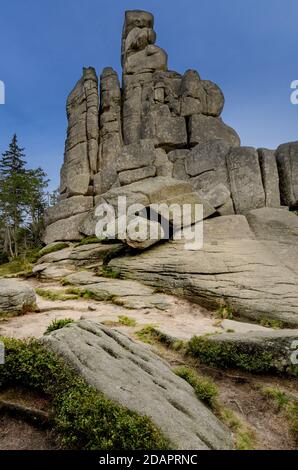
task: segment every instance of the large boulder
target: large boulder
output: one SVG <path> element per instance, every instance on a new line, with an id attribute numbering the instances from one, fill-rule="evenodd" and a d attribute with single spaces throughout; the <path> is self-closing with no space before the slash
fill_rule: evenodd
<path id="1" fill-rule="evenodd" d="M 79 231 L 79 227 L 88 214 L 87 212 L 83 213 L 77 214 L 66 219 L 57 220 L 57 221 L 47 226 L 45 232 L 43 236 L 43 240 L 45 244 L 49 244 L 55 241 L 77 241 L 82 239 L 83 237 Z"/>
<path id="2" fill-rule="evenodd" d="M 195 114 L 190 117 L 189 123 L 189 127 L 190 145 L 193 146 L 199 143 L 205 142 L 209 140 L 220 139 L 227 141 L 230 145 L 235 146 L 240 146 L 240 139 L 238 135 L 235 130 L 228 126 L 223 122 L 221 118 L 217 118 L 210 116 L 206 116 L 202 114 Z"/>
<path id="3" fill-rule="evenodd" d="M 298 141 L 296 142 L 292 142 L 280 145 L 276 151 L 276 156 L 279 175 L 280 183 L 280 187 L 281 199 L 283 204 L 292 208 L 298 207 Z"/>
<path id="4" fill-rule="evenodd" d="M 166 363 L 152 352 L 144 345 L 135 342 L 120 332 L 113 330 L 91 321 L 81 321 L 47 335 L 42 341 L 45 347 L 49 348 L 63 357 L 88 383 L 96 388 L 110 399 L 141 414 L 149 417 L 177 449 L 232 449 L 232 441 L 230 432 L 212 413 L 212 412 L 197 399 L 193 389 L 188 383 L 174 374 Z"/>
<path id="5" fill-rule="evenodd" d="M 24 283 L 24 282 L 12 279 L 0 279 L 0 312 L 3 313 L 21 314 L 31 310 L 35 307 L 36 297 L 34 289 Z"/>
<path id="6" fill-rule="evenodd" d="M 84 213 L 92 209 L 93 205 L 93 196 L 86 196 L 78 195 L 60 201 L 58 204 L 47 209 L 45 220 L 46 224 L 49 225 L 61 219 L 65 219 L 72 216 L 80 213 Z"/>

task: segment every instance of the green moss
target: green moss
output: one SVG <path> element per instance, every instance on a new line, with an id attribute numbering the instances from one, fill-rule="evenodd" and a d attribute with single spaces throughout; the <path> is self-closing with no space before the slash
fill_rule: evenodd
<path id="1" fill-rule="evenodd" d="M 51 322 L 47 328 L 45 332 L 45 334 L 47 334 L 51 333 L 51 332 L 62 328 L 68 324 L 75 322 L 73 321 L 75 320 L 68 318 L 64 318 L 66 319 L 56 319 Z"/>
<path id="2" fill-rule="evenodd" d="M 119 324 L 127 326 L 135 327 L 137 324 L 136 320 L 134 318 L 122 315 L 120 315 L 119 317 L 118 315 L 118 320 Z"/>
<path id="3" fill-rule="evenodd" d="M 27 275 L 32 273 L 32 265 L 29 261 L 27 257 L 20 256 L 12 261 L 11 262 L 0 265 L 0 277 L 6 277 L 22 275 Z"/>
<path id="4" fill-rule="evenodd" d="M 87 237 L 85 238 L 84 238 L 78 243 L 75 245 L 78 246 L 92 244 L 96 243 L 100 243 L 102 241 L 99 238 L 95 237 Z"/>
<path id="5" fill-rule="evenodd" d="M 199 376 L 194 370 L 189 367 L 185 366 L 181 366 L 173 370 L 175 374 L 182 378 L 186 381 L 193 387 L 197 397 L 209 406 L 212 407 L 215 405 L 218 394 L 218 390 L 215 384 L 211 379 L 204 377 Z"/>
<path id="6" fill-rule="evenodd" d="M 65 363 L 61 358 L 34 340 L 26 341 L 5 338 L 1 338 L 5 346 L 5 364 L 0 367 L 0 387 L 5 387 L 18 385 L 44 393 L 52 400 L 55 428 L 60 436 L 63 445 L 69 448 L 89 450 L 102 450 L 167 449 L 171 446 L 148 417 L 139 415 L 111 401 L 88 384 L 70 368 Z"/>
<path id="7" fill-rule="evenodd" d="M 72 295 L 59 291 L 53 291 L 45 289 L 37 288 L 36 293 L 40 296 L 48 300 L 55 301 L 60 301 L 75 300 L 79 298 L 79 296 L 77 295 Z"/>
<path id="8" fill-rule="evenodd" d="M 231 410 L 226 408 L 221 408 L 218 414 L 221 420 L 233 431 L 234 435 L 235 446 L 237 450 L 253 450 L 255 446 L 255 437 L 254 433 L 250 427 L 245 423 Z"/>
<path id="9" fill-rule="evenodd" d="M 69 247 L 69 244 L 65 242 L 60 242 L 53 245 L 50 245 L 43 248 L 38 252 L 38 258 L 39 258 L 47 254 L 49 254 L 54 252 L 59 251 L 65 248 Z"/>
<path id="10" fill-rule="evenodd" d="M 208 336 L 204 337 L 200 337 L 194 336 L 187 344 L 185 352 L 193 357 L 198 358 L 201 362 L 212 365 L 226 368 L 233 367 L 256 373 L 267 372 L 275 368 L 273 357 L 271 353 L 260 350 L 251 351 L 247 344 L 242 347 L 227 341 L 216 342 L 208 339 Z"/>
<path id="11" fill-rule="evenodd" d="M 259 322 L 261 326 L 267 327 L 275 329 L 280 329 L 284 327 L 284 325 L 282 321 L 275 319 L 271 319 L 266 317 L 262 317 Z"/>

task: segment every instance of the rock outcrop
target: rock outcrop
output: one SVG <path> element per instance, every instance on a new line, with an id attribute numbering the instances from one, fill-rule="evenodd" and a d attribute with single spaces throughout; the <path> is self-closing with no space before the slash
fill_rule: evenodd
<path id="1" fill-rule="evenodd" d="M 202 79 L 196 70 L 188 70 L 182 75 L 167 68 L 167 53 L 156 44 L 153 15 L 147 11 L 126 11 L 122 35 L 121 62 L 123 71 L 121 84 L 116 71 L 109 67 L 104 68 L 98 80 L 94 67 L 84 68 L 82 76 L 67 99 L 68 126 L 64 160 L 61 171 L 60 202 L 49 210 L 44 241 L 48 243 L 59 240 L 79 240 L 84 236 L 92 208 L 98 204 L 98 196 L 120 186 L 129 188 L 129 184 L 159 177 L 165 177 L 189 181 L 195 191 L 216 209 L 217 215 L 244 214 L 253 209 L 284 205 L 294 209 L 298 203 L 297 174 L 298 162 L 298 142 L 282 144 L 276 151 L 265 149 L 256 150 L 250 147 L 240 147 L 240 139 L 236 131 L 222 121 L 221 115 L 224 105 L 224 96 L 219 87 L 209 80 Z"/>
<path id="2" fill-rule="evenodd" d="M 176 449 L 229 449 L 233 447 L 230 431 L 216 418 L 210 410 L 197 399 L 193 389 L 187 382 L 175 375 L 166 363 L 142 344 L 138 344 L 122 333 L 108 328 L 98 323 L 84 320 L 78 323 L 69 325 L 46 336 L 42 340 L 44 345 L 62 356 L 88 383 L 96 388 L 110 399 L 142 415 L 147 415 L 173 444 Z"/>
<path id="3" fill-rule="evenodd" d="M 86 68 L 67 101 L 68 128 L 62 172 L 59 203 L 48 211 L 44 242 L 49 243 L 60 240 L 75 241 L 87 236 L 102 235 L 95 230 L 99 217 L 96 211 L 97 205 L 104 204 L 115 209 L 117 224 L 122 216 L 118 211 L 118 198 L 125 196 L 127 205 L 140 204 L 144 207 L 130 214 L 127 220 L 133 227 L 143 217 L 141 230 L 154 229 L 158 236 L 133 239 L 129 234 L 114 230 L 112 237 L 134 248 L 151 250 L 140 255 L 117 259 L 111 261 L 125 276 L 139 278 L 145 282 L 182 294 L 209 305 L 216 305 L 223 297 L 239 314 L 255 319 L 265 315 L 280 319 L 289 324 L 297 324 L 297 217 L 285 209 L 295 210 L 298 205 L 298 142 L 285 143 L 274 150 L 242 146 L 236 131 L 223 122 L 221 115 L 224 105 L 224 96 L 219 87 L 209 80 L 204 80 L 196 70 L 188 70 L 183 74 L 168 70 L 166 52 L 157 45 L 152 13 L 137 10 L 125 12 L 121 51 L 122 84 L 113 68 L 106 67 L 101 74 L 99 84 L 94 68 Z M 172 214 L 155 210 L 156 220 L 147 221 L 153 203 L 182 206 L 189 203 L 190 227 L 196 229 L 200 221 L 204 219 L 204 246 L 197 252 L 188 252 L 180 241 L 151 246 L 163 239 L 173 238 L 178 229 Z M 204 209 L 201 215 L 192 209 L 199 204 Z M 166 222 L 170 228 L 165 232 Z"/>

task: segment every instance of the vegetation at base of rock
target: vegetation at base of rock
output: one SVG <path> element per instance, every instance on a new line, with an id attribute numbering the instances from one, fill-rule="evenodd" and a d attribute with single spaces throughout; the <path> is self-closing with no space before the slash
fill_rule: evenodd
<path id="1" fill-rule="evenodd" d="M 267 399 L 275 401 L 273 402 L 278 406 L 278 411 L 284 412 L 289 426 L 289 430 L 294 437 L 298 443 L 298 404 L 296 400 L 294 400 L 285 392 L 276 387 L 267 387 L 261 390 L 263 394 Z"/>
<path id="2" fill-rule="evenodd" d="M 148 324 L 140 330 L 135 333 L 136 337 L 140 340 L 144 342 L 149 344 L 153 344 L 154 342 L 158 342 L 174 350 L 178 351 L 183 349 L 185 343 L 181 340 L 176 339 L 169 336 L 163 333 L 157 329 L 155 325 Z"/>
<path id="3" fill-rule="evenodd" d="M 59 357 L 36 341 L 32 340 L 25 341 L 5 338 L 1 338 L 5 346 L 5 363 L 0 369 L 0 388 L 18 385 L 44 393 L 52 400 L 55 428 L 64 446 L 70 448 L 88 450 L 99 450 L 169 449 L 170 445 L 148 417 L 139 415 L 109 400 L 94 388 L 86 384 L 84 380 L 79 376 Z"/>
<path id="4" fill-rule="evenodd" d="M 128 326 L 135 327 L 137 324 L 136 320 L 134 318 L 123 315 L 119 315 L 121 316 L 118 316 L 118 320 L 119 324 L 126 326 Z"/>
<path id="5" fill-rule="evenodd" d="M 77 295 L 71 295 L 64 292 L 58 291 L 52 291 L 47 289 L 37 288 L 36 293 L 40 296 L 48 300 L 55 301 L 77 300 L 80 297 Z"/>
<path id="6" fill-rule="evenodd" d="M 119 271 L 114 270 L 108 266 L 103 266 L 98 274 L 99 275 L 103 277 L 116 279 L 120 278 L 120 274 Z"/>
<path id="7" fill-rule="evenodd" d="M 284 325 L 282 321 L 281 320 L 266 318 L 268 317 L 264 317 L 260 319 L 260 325 L 266 327 L 276 329 L 280 329 L 284 327 Z"/>
<path id="8" fill-rule="evenodd" d="M 69 246 L 69 244 L 65 242 L 61 242 L 51 245 L 47 246 L 38 251 L 38 258 L 42 257 L 43 256 L 54 252 L 59 251 Z"/>
<path id="9" fill-rule="evenodd" d="M 254 352 L 253 354 L 245 347 L 241 350 L 234 344 L 227 342 L 222 342 L 208 341 L 208 336 L 202 337 L 194 336 L 187 344 L 185 353 L 200 360 L 201 362 L 215 366 L 218 366 L 226 368 L 239 368 L 249 372 L 255 372 L 257 373 L 268 372 L 274 368 L 273 357 L 271 353 L 264 351 Z"/>
<path id="10" fill-rule="evenodd" d="M 222 305 L 216 310 L 215 315 L 216 318 L 224 319 L 228 319 L 232 320 L 234 315 L 231 307 L 226 305 Z"/>
<path id="11" fill-rule="evenodd" d="M 253 430 L 237 416 L 235 412 L 229 409 L 225 408 L 218 409 L 218 415 L 221 420 L 233 431 L 234 435 L 235 446 L 237 450 L 253 450 L 255 446 L 255 436 Z"/>
<path id="12" fill-rule="evenodd" d="M 32 273 L 32 262 L 31 257 L 27 257 L 26 253 L 17 257 L 8 263 L 0 264 L 0 277 L 6 277 L 22 275 L 26 276 L 27 275 Z"/>
<path id="13" fill-rule="evenodd" d="M 85 238 L 84 238 L 79 242 L 75 245 L 78 246 L 90 244 L 101 243 L 101 240 L 99 238 L 95 237 L 87 237 Z"/>
<path id="14" fill-rule="evenodd" d="M 193 388 L 197 397 L 202 401 L 212 408 L 216 404 L 216 400 L 218 396 L 218 390 L 215 384 L 211 379 L 204 377 L 199 376 L 196 371 L 186 366 L 181 366 L 174 369 L 174 373 L 189 383 Z"/>
<path id="15" fill-rule="evenodd" d="M 62 319 L 56 319 L 51 322 L 47 328 L 45 332 L 45 334 L 47 334 L 51 333 L 51 332 L 62 328 L 69 324 L 74 322 L 74 320 L 70 318 L 66 318 Z"/>

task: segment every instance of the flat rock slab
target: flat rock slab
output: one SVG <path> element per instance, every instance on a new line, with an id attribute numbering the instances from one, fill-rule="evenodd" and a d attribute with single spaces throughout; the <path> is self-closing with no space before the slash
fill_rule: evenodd
<path id="1" fill-rule="evenodd" d="M 24 283 L 24 282 L 12 279 L 0 279 L 0 312 L 6 313 L 10 312 L 15 313 L 21 313 L 34 307 L 36 301 L 36 297 L 34 289 Z"/>
<path id="2" fill-rule="evenodd" d="M 197 399 L 191 386 L 186 382 L 174 374 L 166 363 L 153 353 L 144 345 L 135 342 L 120 332 L 90 321 L 81 321 L 76 324 L 71 324 L 46 336 L 42 340 L 44 345 L 60 355 L 91 385 L 96 388 L 110 399 L 143 415 L 149 416 L 152 420 L 177 449 L 232 449 L 232 439 L 229 431 L 213 414 L 210 410 Z"/>
<path id="3" fill-rule="evenodd" d="M 240 215 L 234 215 L 214 218 L 204 222 L 204 243 L 202 249 L 195 251 L 184 250 L 184 245 L 178 242 L 169 243 L 154 247 L 148 252 L 144 252 L 136 256 L 127 256 L 113 259 L 110 263 L 111 267 L 119 271 L 126 278 L 136 279 L 153 287 L 158 287 L 171 294 L 183 296 L 208 308 L 217 308 L 224 300 L 237 314 L 259 321 L 263 318 L 274 318 L 292 326 L 298 325 L 298 276 L 293 267 L 294 261 L 289 265 L 291 246 L 295 254 L 295 246 L 292 242 L 293 237 L 289 237 L 289 244 L 286 243 L 288 233 L 284 232 L 282 241 L 273 240 L 265 241 L 256 239 L 255 226 L 252 231 L 245 217 Z M 289 254 L 286 258 L 278 254 L 281 248 Z M 284 210 L 283 217 L 294 217 Z M 280 209 L 267 209 L 271 211 L 280 211 Z M 267 228 L 270 232 L 270 223 Z"/>
<path id="4" fill-rule="evenodd" d="M 170 307 L 170 303 L 168 301 L 166 295 L 159 294 L 155 294 L 154 289 L 147 286 L 143 285 L 136 281 L 108 278 L 97 276 L 92 273 L 86 271 L 82 271 L 71 274 L 65 278 L 66 282 L 78 286 L 85 287 L 92 295 L 96 300 L 103 301 L 108 301 L 110 300 L 129 309 L 156 308 L 161 310 L 165 310 Z"/>

